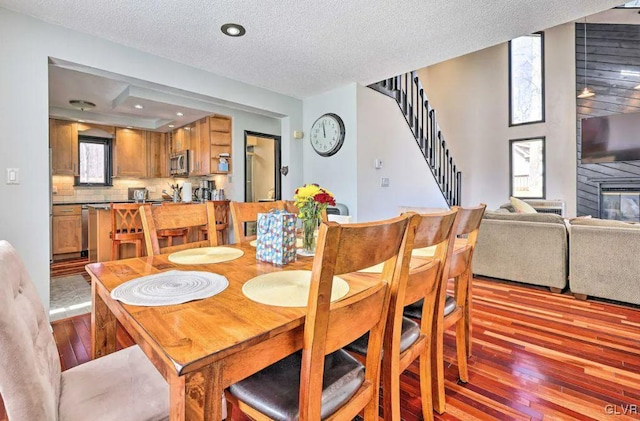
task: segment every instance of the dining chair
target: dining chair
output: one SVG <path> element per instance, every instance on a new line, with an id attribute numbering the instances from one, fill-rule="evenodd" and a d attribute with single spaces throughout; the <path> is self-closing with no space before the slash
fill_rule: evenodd
<path id="1" fill-rule="evenodd" d="M 451 233 L 454 229 L 457 209 L 438 213 L 419 215 L 414 237 L 407 248 L 405 260 L 411 261 L 411 269 L 407 266 L 401 276 L 395 278 L 391 288 L 390 306 L 387 318 L 383 347 L 382 375 L 383 403 L 384 420 L 400 420 L 400 376 L 415 360 L 419 359 L 420 393 L 424 420 L 433 420 L 431 360 L 431 347 L 433 322 L 439 287 L 443 274 L 447 271 L 452 250 Z M 420 300 L 423 302 L 420 324 L 402 315 L 406 306 Z M 367 354 L 368 334 L 364 336 L 344 348 L 361 356 Z M 413 248 L 435 247 L 435 252 L 433 258 L 426 260 L 410 257 Z"/>
<path id="2" fill-rule="evenodd" d="M 216 235 L 220 235 L 219 236 L 218 244 L 223 245 L 227 243 L 227 229 L 229 225 L 229 201 L 212 201 L 214 207 L 214 211 L 216 216 Z M 208 228 L 206 225 L 200 227 L 199 234 L 199 238 L 206 239 L 208 238 Z"/>
<path id="3" fill-rule="evenodd" d="M 256 222 L 258 213 L 267 213 L 274 209 L 282 210 L 285 209 L 285 202 L 281 201 L 253 202 L 240 202 L 232 201 L 229 203 L 233 224 L 234 234 L 236 243 L 240 244 L 251 241 L 257 238 L 256 235 L 246 235 L 245 228 L 245 223 L 252 222 Z"/>
<path id="4" fill-rule="evenodd" d="M 123 203 L 110 203 L 111 229 L 110 236 L 112 241 L 111 256 L 111 260 L 117 260 L 119 257 L 121 244 L 131 243 L 135 245 L 135 249 L 136 257 L 141 257 L 143 254 L 143 245 L 144 237 L 139 210 L 141 204 Z"/>
<path id="5" fill-rule="evenodd" d="M 226 393 L 227 401 L 254 419 L 295 420 L 352 419 L 364 409 L 364 420 L 378 420 L 379 389 L 378 385 L 383 333 L 390 294 L 388 286 L 399 276 L 404 256 L 405 238 L 411 219 L 411 215 L 404 215 L 390 220 L 361 224 L 342 225 L 332 222 L 321 224 L 312 271 L 302 350 L 231 386 Z M 357 271 L 383 262 L 384 266 L 378 282 L 360 293 L 335 303 L 329 303 L 334 276 Z M 367 357 L 363 365 L 341 348 L 367 332 L 371 333 Z M 231 415 L 231 406 L 226 413 Z"/>
<path id="6" fill-rule="evenodd" d="M 148 255 L 152 256 L 164 253 L 168 253 L 191 248 L 217 246 L 217 242 L 215 212 L 212 202 L 197 204 L 182 204 L 169 206 L 147 205 L 142 206 L 141 213 L 145 242 Z M 208 236 L 207 240 L 203 240 L 164 247 L 160 247 L 157 231 L 162 230 L 168 230 L 193 227 L 198 229 L 202 225 L 208 226 Z"/>
<path id="7" fill-rule="evenodd" d="M 459 208 L 456 220 L 456 228 L 452 233 L 453 250 L 450 261 L 449 268 L 438 287 L 436 310 L 432 335 L 432 369 L 435 386 L 433 392 L 433 405 L 436 412 L 441 413 L 445 412 L 444 362 L 444 331 L 456 324 L 456 354 L 459 380 L 466 383 L 468 379 L 467 358 L 471 355 L 472 341 L 471 335 L 472 279 L 472 270 L 471 265 L 479 228 L 486 207 L 485 203 L 475 207 Z M 419 319 L 424 316 L 423 303 L 419 301 L 406 307 L 404 311 L 405 316 L 415 319 Z M 454 296 L 447 294 L 448 279 L 454 279 Z"/>
<path id="8" fill-rule="evenodd" d="M 89 419 L 96 421 L 152 421 L 169 419 L 169 389 L 167 383 L 138 346 L 133 346 L 61 372 L 60 358 L 48 319 L 37 292 L 22 261 L 13 247 L 6 241 L 0 241 L 0 327 L 0 392 L 10 421 L 77 421 Z"/>

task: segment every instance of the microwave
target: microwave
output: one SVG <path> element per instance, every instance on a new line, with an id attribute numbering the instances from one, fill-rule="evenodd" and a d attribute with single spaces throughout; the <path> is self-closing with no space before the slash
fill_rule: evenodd
<path id="1" fill-rule="evenodd" d="M 169 160 L 169 172 L 171 176 L 189 176 L 189 156 L 190 154 L 188 150 L 183 151 L 171 154 Z"/>

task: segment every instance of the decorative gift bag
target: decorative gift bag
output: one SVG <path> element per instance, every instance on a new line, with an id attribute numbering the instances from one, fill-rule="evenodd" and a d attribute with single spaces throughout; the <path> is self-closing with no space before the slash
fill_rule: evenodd
<path id="1" fill-rule="evenodd" d="M 256 258 L 262 261 L 269 262 L 280 265 L 285 265 L 296 260 L 296 241 L 295 230 L 297 218 L 295 214 L 287 212 L 283 210 L 273 210 L 268 213 L 259 213 L 257 219 L 257 241 Z"/>

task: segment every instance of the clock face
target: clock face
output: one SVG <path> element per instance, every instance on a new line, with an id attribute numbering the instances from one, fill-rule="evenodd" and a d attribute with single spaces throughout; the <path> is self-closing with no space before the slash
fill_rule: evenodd
<path id="1" fill-rule="evenodd" d="M 341 118 L 337 114 L 329 113 L 323 115 L 314 122 L 311 129 L 310 141 L 312 146 L 317 153 L 322 156 L 331 156 L 338 152 L 344 142 L 345 132 L 344 124 Z"/>

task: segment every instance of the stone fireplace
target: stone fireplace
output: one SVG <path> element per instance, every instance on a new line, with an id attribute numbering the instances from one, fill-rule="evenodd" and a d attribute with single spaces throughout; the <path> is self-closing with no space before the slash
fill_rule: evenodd
<path id="1" fill-rule="evenodd" d="M 609 179 L 608 181 L 598 181 L 599 191 L 599 218 L 606 219 L 634 222 L 640 222 L 640 179 L 635 179 L 615 180 Z"/>

